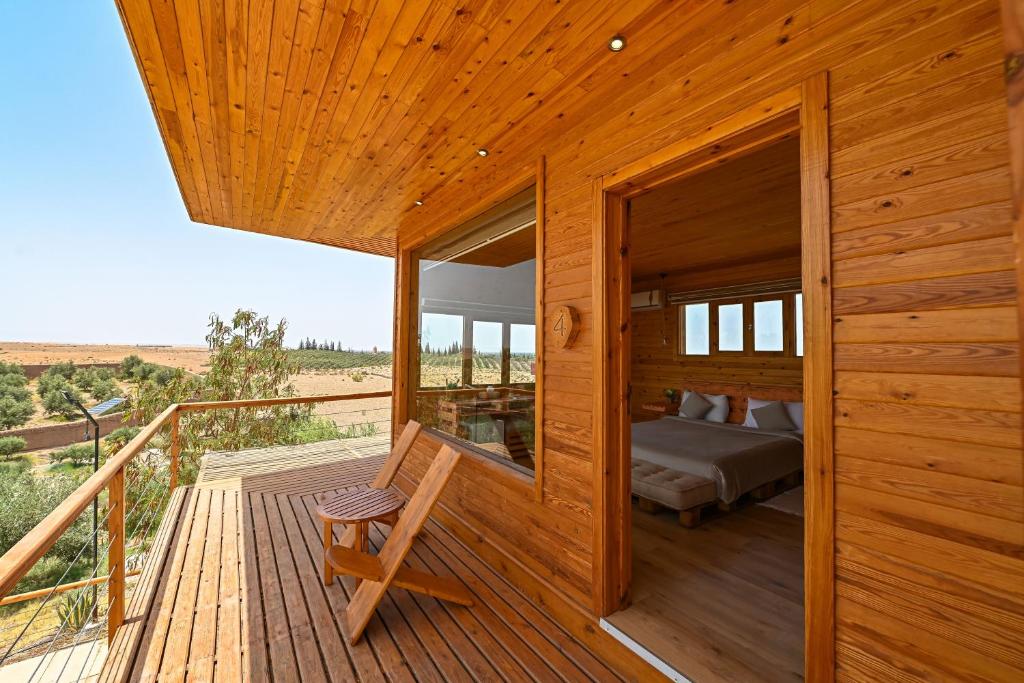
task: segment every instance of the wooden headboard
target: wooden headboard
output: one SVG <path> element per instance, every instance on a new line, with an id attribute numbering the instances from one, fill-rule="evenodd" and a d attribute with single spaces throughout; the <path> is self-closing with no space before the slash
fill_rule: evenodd
<path id="1" fill-rule="evenodd" d="M 789 387 L 740 383 L 688 381 L 680 390 L 690 390 L 705 394 L 717 395 L 722 394 L 729 396 L 730 412 L 726 422 L 740 424 L 745 420 L 748 396 L 767 400 L 790 401 L 803 401 L 802 387 Z"/>

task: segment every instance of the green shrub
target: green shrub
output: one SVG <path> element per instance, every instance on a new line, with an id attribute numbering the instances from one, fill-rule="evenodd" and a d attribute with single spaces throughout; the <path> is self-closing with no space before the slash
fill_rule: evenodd
<path id="1" fill-rule="evenodd" d="M 56 388 L 51 390 L 43 396 L 42 403 L 44 411 L 49 415 L 59 415 L 68 419 L 72 419 L 81 415 L 81 411 L 64 397 L 63 392 L 65 391 L 78 401 L 82 400 L 80 393 L 69 384 L 65 384 L 62 388 Z"/>
<path id="2" fill-rule="evenodd" d="M 135 366 L 131 373 L 131 378 L 140 382 L 148 380 L 157 372 L 158 368 L 155 364 L 145 362 Z"/>
<path id="3" fill-rule="evenodd" d="M 110 368 L 101 367 L 99 368 L 94 368 L 94 371 L 98 380 L 113 380 L 117 377 L 115 371 Z"/>
<path id="4" fill-rule="evenodd" d="M 176 372 L 174 369 L 166 367 L 158 366 L 151 379 L 159 386 L 164 387 L 168 385 L 176 376 Z"/>
<path id="5" fill-rule="evenodd" d="M 130 378 L 132 375 L 135 368 L 143 363 L 142 359 L 138 355 L 132 354 L 122 359 L 120 366 L 120 373 L 123 378 Z"/>
<path id="6" fill-rule="evenodd" d="M 121 392 L 114 380 L 107 380 L 97 380 L 92 386 L 90 393 L 93 398 L 98 401 L 105 401 L 116 396 Z"/>
<path id="7" fill-rule="evenodd" d="M 362 372 L 358 371 L 354 371 L 356 372 L 351 373 L 351 377 L 354 382 L 362 382 L 366 376 Z"/>
<path id="8" fill-rule="evenodd" d="M 4 437 L 0 437 L 0 459 L 5 460 L 11 459 L 11 457 L 25 448 L 26 442 L 24 438 L 13 436 L 8 436 Z"/>
<path id="9" fill-rule="evenodd" d="M 27 468 L 0 468 L 0 524 L 0 553 L 6 552 L 79 486 L 79 478 L 58 474 L 47 476 L 36 476 Z M 58 557 L 65 566 L 76 557 L 84 545 L 90 541 L 91 510 L 81 516 L 57 541 L 46 557 Z M 41 585 L 53 585 L 51 581 Z"/>
<path id="10" fill-rule="evenodd" d="M 39 376 L 36 392 L 41 398 L 54 391 L 71 387 L 69 379 L 59 372 L 53 372 L 53 368 Z"/>
<path id="11" fill-rule="evenodd" d="M 92 368 L 79 368 L 76 372 L 72 379 L 73 384 L 83 391 L 89 392 L 98 380 L 98 376 L 96 370 Z"/>
<path id="12" fill-rule="evenodd" d="M 339 432 L 338 438 L 344 439 L 376 436 L 379 432 L 378 424 L 370 423 L 349 425 Z"/>
<path id="13" fill-rule="evenodd" d="M 52 364 L 47 370 L 46 374 L 58 375 L 69 381 L 73 378 L 77 370 L 77 369 L 73 362 L 69 361 Z"/>
<path id="14" fill-rule="evenodd" d="M 124 426 L 111 431 L 103 440 L 106 457 L 113 455 L 122 448 L 140 432 L 140 428 L 132 426 Z"/>
<path id="15" fill-rule="evenodd" d="M 35 409 L 28 391 L 22 389 L 24 399 L 21 394 L 11 395 L 0 395 L 0 430 L 10 429 L 24 424 L 33 416 Z"/>
<path id="16" fill-rule="evenodd" d="M 90 587 L 86 587 L 64 593 L 56 604 L 56 612 L 60 624 L 67 624 L 68 629 L 73 632 L 80 631 L 96 618 L 96 591 Z"/>
<path id="17" fill-rule="evenodd" d="M 56 464 L 67 462 L 74 466 L 80 466 L 88 464 L 92 462 L 94 458 L 94 445 L 91 443 L 78 443 L 50 453 L 49 458 L 51 463 Z"/>

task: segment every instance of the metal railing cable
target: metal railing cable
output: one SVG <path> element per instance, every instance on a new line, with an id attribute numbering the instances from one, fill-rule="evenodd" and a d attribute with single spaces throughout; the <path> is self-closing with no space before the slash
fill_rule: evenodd
<path id="1" fill-rule="evenodd" d="M 92 549 L 92 541 L 102 531 L 106 530 L 98 526 L 91 533 L 74 558 L 68 565 L 61 577 L 46 596 L 41 599 L 39 604 L 32 616 L 26 621 L 23 629 L 7 648 L 0 658 L 0 666 L 6 663 L 27 631 L 34 620 L 49 602 L 65 579 L 86 551 Z M 80 589 L 79 597 L 72 609 L 76 608 L 81 599 L 93 586 L 89 585 Z M 92 574 L 87 580 L 91 580 L 95 578 L 99 568 L 98 564 L 93 567 Z M 102 518 L 101 523 L 106 521 L 109 517 L 111 510 L 108 505 L 107 513 Z M 58 638 L 63 627 L 63 623 L 57 633 L 51 640 L 51 644 Z M 68 615 L 65 619 L 65 624 L 70 618 L 73 610 L 69 610 Z"/>
<path id="2" fill-rule="evenodd" d="M 239 434 L 236 442 L 258 442 L 265 448 L 280 438 L 285 446 L 390 433 L 391 405 L 360 405 L 356 408 L 332 409 L 331 402 L 390 398 L 391 392 L 371 392 L 363 394 L 202 402 L 171 405 L 141 429 L 139 433 L 100 466 L 39 523 L 0 557 L 0 599 L 9 605 L 21 605 L 13 612 L 16 621 L 0 626 L 0 666 L 29 657 L 39 657 L 29 681 L 49 676 L 58 667 L 57 680 L 75 674 L 74 652 L 87 638 L 92 641 L 84 655 L 77 678 L 93 674 L 93 660 L 105 623 L 108 642 L 124 622 L 127 600 L 142 583 L 128 580 L 140 575 L 139 565 L 146 562 L 178 481 L 182 449 L 181 419 L 196 411 L 250 411 L 249 417 L 258 416 L 253 431 Z M 65 542 L 58 556 L 50 553 L 70 531 L 76 534 L 73 555 L 54 584 L 47 589 L 33 590 L 14 596 L 8 594 L 46 557 L 69 557 Z M 82 529 L 88 507 L 99 506 L 104 499 L 106 511 L 89 533 Z M 92 561 L 91 571 L 81 563 L 90 549 L 99 550 L 102 541 L 104 561 Z M 231 420 L 207 420 L 198 425 L 211 424 L 221 433 L 236 423 Z M 149 442 L 169 428 L 170 440 L 154 448 Z M 193 430 L 186 437 L 201 444 L 204 437 Z M 281 422 L 260 426 L 258 415 Z M 66 596 L 52 611 L 47 611 L 58 595 Z M 57 652 L 66 650 L 67 658 L 60 664 Z M 199 456 L 209 450 L 199 447 Z"/>

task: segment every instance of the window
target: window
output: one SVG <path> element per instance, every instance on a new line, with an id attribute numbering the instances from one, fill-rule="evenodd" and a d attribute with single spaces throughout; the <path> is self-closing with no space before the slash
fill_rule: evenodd
<path id="1" fill-rule="evenodd" d="M 754 351 L 773 352 L 780 352 L 784 350 L 784 337 L 783 304 L 781 298 L 767 301 L 755 301 L 753 307 L 754 331 Z"/>
<path id="2" fill-rule="evenodd" d="M 483 215 L 425 245 L 414 256 L 418 279 L 415 318 L 419 340 L 409 359 L 412 378 L 418 378 L 413 417 L 426 426 L 476 448 L 482 454 L 519 469 L 534 470 L 536 338 L 536 207 L 532 188 Z"/>
<path id="3" fill-rule="evenodd" d="M 702 356 L 714 360 L 720 355 L 741 362 L 739 358 L 767 355 L 779 355 L 791 358 L 800 358 L 804 354 L 802 294 L 791 289 L 770 289 L 762 284 L 724 288 L 669 296 L 678 302 L 678 354 L 698 360 Z M 799 286 L 799 281 L 795 280 L 785 286 Z"/>
<path id="4" fill-rule="evenodd" d="M 685 317 L 683 338 L 685 342 L 685 355 L 710 355 L 710 319 L 709 315 L 710 307 L 706 302 L 698 304 L 689 304 L 685 306 Z"/>
<path id="5" fill-rule="evenodd" d="M 802 293 L 796 293 L 794 299 L 795 317 L 795 355 L 801 358 L 804 354 L 803 343 L 804 342 L 803 323 Z"/>
<path id="6" fill-rule="evenodd" d="M 718 352 L 742 352 L 744 348 L 744 326 L 743 303 L 727 304 L 717 306 L 718 322 Z"/>

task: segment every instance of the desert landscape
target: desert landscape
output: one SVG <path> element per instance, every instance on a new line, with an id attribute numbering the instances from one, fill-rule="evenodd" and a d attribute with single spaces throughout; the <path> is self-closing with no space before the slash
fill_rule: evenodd
<path id="1" fill-rule="evenodd" d="M 129 354 L 139 356 L 143 361 L 170 368 L 179 368 L 194 373 L 206 372 L 210 351 L 204 346 L 90 344 L 64 344 L 41 342 L 18 342 L 0 341 L 0 362 L 37 365 L 71 361 L 77 365 L 118 363 Z M 390 353 L 350 352 L 327 354 L 329 362 L 306 362 L 311 358 L 321 361 L 327 352 L 295 352 L 295 359 L 300 364 L 312 364 L 318 367 L 304 367 L 290 378 L 297 394 L 301 396 L 351 394 L 390 391 L 392 387 Z M 317 413 L 329 417 L 341 427 L 373 424 L 376 431 L 386 433 L 390 418 L 390 400 L 385 398 L 327 403 L 317 407 Z M 27 426 L 46 424 L 49 420 L 40 413 Z"/>

